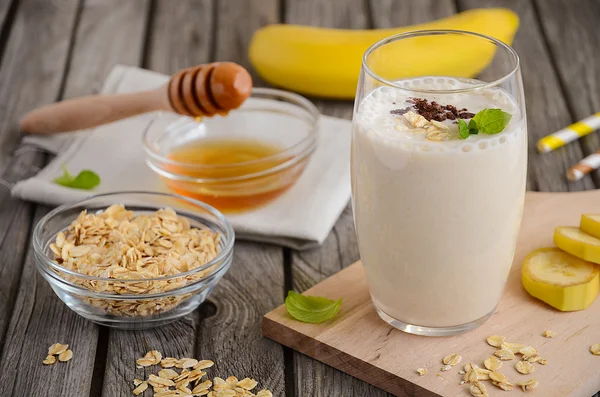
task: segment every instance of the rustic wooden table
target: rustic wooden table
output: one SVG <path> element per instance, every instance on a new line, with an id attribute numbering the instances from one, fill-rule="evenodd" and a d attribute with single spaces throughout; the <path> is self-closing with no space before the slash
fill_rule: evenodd
<path id="1" fill-rule="evenodd" d="M 552 153 L 540 155 L 533 150 L 537 138 L 600 110 L 600 29 L 600 3 L 596 0 L 144 0 L 0 0 L 0 177 L 11 183 L 32 175 L 49 160 L 47 156 L 34 152 L 15 153 L 21 139 L 16 120 L 28 110 L 53 101 L 97 92 L 111 67 L 117 63 L 135 65 L 170 74 L 183 67 L 215 60 L 232 60 L 248 66 L 246 49 L 253 31 L 264 24 L 283 22 L 346 28 L 373 28 L 405 25 L 431 20 L 473 7 L 502 6 L 518 11 L 522 23 L 514 45 L 521 58 L 526 93 L 530 139 L 529 190 L 560 191 L 591 189 L 600 184 L 600 172 L 570 184 L 563 176 L 567 167 L 600 147 L 600 138 L 596 133 Z M 0 396 L 130 396 L 133 378 L 141 375 L 133 360 L 152 348 L 174 356 L 191 356 L 214 359 L 219 374 L 251 375 L 279 396 L 383 396 L 387 393 L 261 337 L 261 316 L 281 303 L 288 288 L 303 290 L 359 259 L 350 211 L 348 207 L 322 247 L 301 253 L 275 246 L 238 241 L 233 267 L 204 306 L 183 320 L 159 329 L 142 332 L 127 332 L 99 327 L 77 316 L 60 301 L 35 269 L 30 240 L 32 227 L 50 208 L 12 199 L 7 188 L 0 187 Z M 76 354 L 69 365 L 41 366 L 48 346 L 57 341 L 69 343 Z M 351 116 L 351 103 L 315 100 L 323 113 L 347 118 Z"/>

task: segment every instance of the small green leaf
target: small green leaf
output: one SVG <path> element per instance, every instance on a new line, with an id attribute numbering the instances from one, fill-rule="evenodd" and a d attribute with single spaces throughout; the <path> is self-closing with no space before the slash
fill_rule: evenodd
<path id="1" fill-rule="evenodd" d="M 458 123 L 459 133 L 461 139 L 465 139 L 469 137 L 470 133 L 469 128 L 466 122 L 462 119 L 458 119 Z"/>
<path id="2" fill-rule="evenodd" d="M 328 320 L 334 317 L 339 311 L 342 303 L 342 299 L 335 301 L 322 297 L 308 296 L 302 295 L 292 290 L 290 290 L 285 301 L 286 308 L 289 314 L 294 318 L 300 321 L 310 323 L 320 323 Z"/>
<path id="3" fill-rule="evenodd" d="M 488 134 L 496 134 L 502 131 L 506 126 L 510 120 L 512 116 L 508 113 L 505 112 L 500 109 L 493 109 L 484 109 L 477 113 L 473 118 L 480 132 Z"/>
<path id="4" fill-rule="evenodd" d="M 468 125 L 469 133 L 475 135 L 479 133 L 479 132 L 476 121 L 473 119 L 471 119 Z"/>
<path id="5" fill-rule="evenodd" d="M 54 179 L 54 182 L 61 185 L 67 186 L 71 183 L 74 178 L 73 177 L 68 171 L 65 165 L 62 166 L 63 171 L 63 175 Z"/>
<path id="6" fill-rule="evenodd" d="M 62 186 L 79 189 L 88 190 L 92 189 L 100 184 L 100 177 L 94 172 L 90 170 L 85 170 L 81 171 L 78 175 L 74 177 L 68 172 L 67 168 L 63 164 L 63 175 L 54 179 L 54 182 Z"/>

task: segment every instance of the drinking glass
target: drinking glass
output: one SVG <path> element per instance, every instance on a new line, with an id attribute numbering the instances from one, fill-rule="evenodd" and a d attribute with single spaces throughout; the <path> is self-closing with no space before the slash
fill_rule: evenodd
<path id="1" fill-rule="evenodd" d="M 527 162 L 527 137 L 524 95 L 518 55 L 510 46 L 494 38 L 471 32 L 447 30 L 407 32 L 387 38 L 373 45 L 364 55 L 354 109 L 352 141 L 352 203 L 360 252 L 374 306 L 382 319 L 393 326 L 408 333 L 432 336 L 452 335 L 478 327 L 492 315 L 501 297 L 513 260 L 524 204 Z M 461 125 L 467 138 L 461 137 Z"/>

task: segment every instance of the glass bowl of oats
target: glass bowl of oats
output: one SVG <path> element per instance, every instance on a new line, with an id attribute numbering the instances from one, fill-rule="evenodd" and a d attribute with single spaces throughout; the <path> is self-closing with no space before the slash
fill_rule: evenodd
<path id="1" fill-rule="evenodd" d="M 204 301 L 231 265 L 235 238 L 233 229 L 223 215 L 214 208 L 200 201 L 172 194 L 141 192 L 121 192 L 97 195 L 56 208 L 40 220 L 33 233 L 33 246 L 38 270 L 65 304 L 81 316 L 101 325 L 127 329 L 143 329 L 163 325 L 176 320 L 192 312 Z"/>

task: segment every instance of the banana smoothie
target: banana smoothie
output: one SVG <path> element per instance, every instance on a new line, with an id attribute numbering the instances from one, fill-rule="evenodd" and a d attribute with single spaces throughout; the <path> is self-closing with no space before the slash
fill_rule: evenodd
<path id="1" fill-rule="evenodd" d="M 372 299 L 381 317 L 388 322 L 398 321 L 404 326 L 444 328 L 485 321 L 493 312 L 500 299 L 512 263 L 524 203 L 527 157 L 526 120 L 513 98 L 503 89 L 481 87 L 482 81 L 442 77 L 423 77 L 396 82 L 396 87 L 386 86 L 373 89 L 355 107 L 352 155 L 352 180 L 353 208 L 361 258 L 364 265 Z M 436 94 L 436 91 L 455 90 L 455 93 Z"/>

